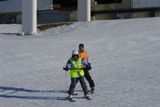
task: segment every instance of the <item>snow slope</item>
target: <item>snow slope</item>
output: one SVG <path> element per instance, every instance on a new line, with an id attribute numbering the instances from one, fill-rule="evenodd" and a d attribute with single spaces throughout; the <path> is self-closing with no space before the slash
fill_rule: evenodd
<path id="1" fill-rule="evenodd" d="M 138 19 L 106 21 L 96 21 L 89 23 L 82 22 L 57 28 L 50 29 L 43 32 L 39 32 L 39 35 L 35 36 L 17 36 L 14 34 L 21 31 L 21 25 L 0 25 L 0 107 L 160 107 L 160 70 L 160 18 L 145 18 L 143 19 Z M 84 43 L 90 55 L 90 61 L 93 67 L 91 74 L 95 81 L 96 87 L 95 94 L 91 95 L 94 100 L 88 101 L 82 98 L 83 93 L 79 83 L 75 89 L 78 94 L 76 97 L 77 100 L 74 104 L 64 100 L 67 95 L 66 90 L 67 92 L 70 82 L 69 73 L 65 73 L 62 69 L 68 59 L 71 55 L 71 51 L 78 48 L 78 43 Z"/>

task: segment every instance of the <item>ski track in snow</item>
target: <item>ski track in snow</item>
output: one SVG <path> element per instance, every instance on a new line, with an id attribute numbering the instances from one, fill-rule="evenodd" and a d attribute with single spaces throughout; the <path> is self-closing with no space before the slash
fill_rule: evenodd
<path id="1" fill-rule="evenodd" d="M 49 29 L 42 32 L 35 36 L 16 36 L 15 34 L 21 31 L 21 25 L 0 25 L 0 107 L 64 107 L 90 107 L 88 106 L 97 107 L 160 107 L 160 70 L 160 29 L 160 18 L 150 18 L 119 20 L 115 20 L 86 22 L 73 23 L 72 25 Z M 71 51 L 78 48 L 78 43 L 84 43 L 88 51 L 93 68 L 90 72 L 96 84 L 95 94 L 90 96 L 94 99 L 90 101 L 83 99 L 83 92 L 79 83 L 77 84 L 76 91 L 79 94 L 76 97 L 77 102 L 71 103 L 65 100 L 70 83 L 69 72 L 65 73 L 62 69 L 71 55 Z"/>

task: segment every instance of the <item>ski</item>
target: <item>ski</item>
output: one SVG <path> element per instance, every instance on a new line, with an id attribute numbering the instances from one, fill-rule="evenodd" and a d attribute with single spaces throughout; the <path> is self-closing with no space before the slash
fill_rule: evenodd
<path id="1" fill-rule="evenodd" d="M 76 96 L 78 95 L 78 93 L 74 93 L 71 95 Z"/>
<path id="2" fill-rule="evenodd" d="M 90 92 L 89 90 L 90 94 L 94 94 L 94 90 L 90 90 Z"/>
<path id="3" fill-rule="evenodd" d="M 71 102 L 76 102 L 76 100 L 72 98 L 68 97 L 66 97 L 66 101 L 67 100 Z"/>
<path id="4" fill-rule="evenodd" d="M 88 100 L 93 100 L 88 96 L 83 97 Z"/>

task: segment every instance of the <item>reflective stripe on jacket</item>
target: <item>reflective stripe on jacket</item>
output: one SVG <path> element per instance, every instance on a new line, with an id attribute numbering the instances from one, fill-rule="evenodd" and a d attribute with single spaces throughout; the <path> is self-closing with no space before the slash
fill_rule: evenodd
<path id="1" fill-rule="evenodd" d="M 78 59 L 77 63 L 73 58 L 71 58 L 68 60 L 72 63 L 71 64 L 72 67 L 70 71 L 70 75 L 72 78 L 76 78 L 80 76 L 84 76 L 84 73 L 83 69 L 81 69 L 83 66 L 82 62 L 82 58 L 78 58 Z"/>

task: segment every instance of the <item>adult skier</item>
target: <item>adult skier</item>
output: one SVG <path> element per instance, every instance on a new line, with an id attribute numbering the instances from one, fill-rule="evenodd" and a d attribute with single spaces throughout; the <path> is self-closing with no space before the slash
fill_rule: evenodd
<path id="1" fill-rule="evenodd" d="M 88 54 L 86 50 L 84 50 L 84 44 L 79 44 L 79 56 L 87 63 L 88 67 L 86 67 L 90 69 L 84 69 L 84 73 L 86 73 L 84 75 L 86 79 L 89 83 L 91 90 L 92 95 L 94 92 L 95 85 L 93 80 L 91 76 L 89 71 L 91 68 L 91 63 L 90 65 L 88 58 L 89 60 Z"/>
<path id="2" fill-rule="evenodd" d="M 87 63 L 84 62 L 86 61 L 81 60 L 83 59 L 79 57 L 79 55 L 78 51 L 74 50 L 72 52 L 72 56 L 68 61 L 65 68 L 62 68 L 66 71 L 70 70 L 71 83 L 70 86 L 68 94 L 69 94 L 68 100 L 74 102 L 75 100 L 73 98 L 74 90 L 76 85 L 79 80 L 84 93 L 84 98 L 89 99 L 87 100 L 91 100 L 91 99 L 88 95 L 88 91 L 85 81 L 84 76 L 84 72 L 83 68 L 86 68 L 87 67 Z"/>

